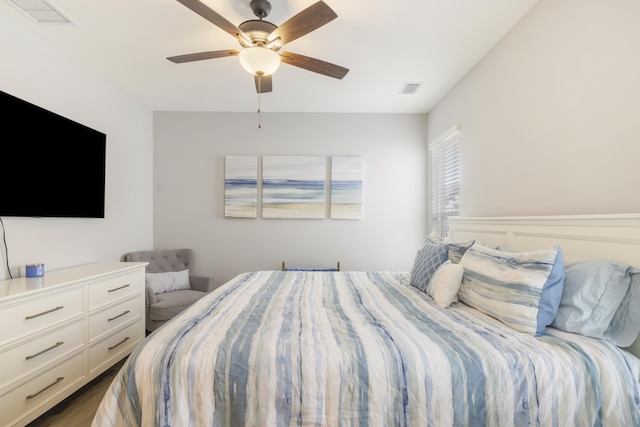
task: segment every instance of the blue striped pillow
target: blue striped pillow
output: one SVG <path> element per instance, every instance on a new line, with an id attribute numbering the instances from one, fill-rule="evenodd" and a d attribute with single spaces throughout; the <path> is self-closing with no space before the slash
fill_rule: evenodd
<path id="1" fill-rule="evenodd" d="M 447 239 L 444 239 L 432 233 L 427 236 L 425 243 L 438 244 L 449 244 L 448 259 L 453 263 L 457 264 L 468 248 L 472 246 L 475 241 L 474 240 L 462 241 L 451 241 Z"/>
<path id="2" fill-rule="evenodd" d="M 468 240 L 470 241 L 451 242 L 449 249 L 448 259 L 453 263 L 459 263 L 461 259 L 464 254 L 475 242 L 474 240 Z"/>
<path id="3" fill-rule="evenodd" d="M 537 335 L 544 334 L 546 328 L 555 318 L 562 295 L 564 283 L 564 264 L 560 245 L 529 252 L 506 252 L 489 248 L 477 241 L 465 253 L 460 262 L 465 271 L 458 297 L 460 301 L 501 321 L 516 331 Z"/>

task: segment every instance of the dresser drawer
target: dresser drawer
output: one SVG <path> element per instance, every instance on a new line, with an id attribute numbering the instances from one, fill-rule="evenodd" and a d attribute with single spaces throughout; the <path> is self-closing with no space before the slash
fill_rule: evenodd
<path id="1" fill-rule="evenodd" d="M 100 372 L 111 366 L 133 351 L 133 350 L 140 342 L 142 338 L 141 330 L 142 328 L 140 322 L 136 322 L 122 330 L 90 347 L 89 352 L 89 372 L 92 376 L 95 371 Z"/>
<path id="2" fill-rule="evenodd" d="M 91 314 L 89 320 L 89 340 L 92 341 L 112 331 L 135 318 L 139 318 L 141 314 L 141 304 L 142 294 L 101 311 Z"/>
<path id="3" fill-rule="evenodd" d="M 89 284 L 89 310 L 93 310 L 97 308 L 131 295 L 142 292 L 141 275 L 136 272 L 109 277 Z"/>
<path id="4" fill-rule="evenodd" d="M 27 416 L 44 405 L 52 406 L 53 400 L 62 393 L 77 388 L 84 378 L 83 352 L 61 363 L 12 390 L 0 396 L 0 425 L 10 425 Z"/>
<path id="5" fill-rule="evenodd" d="M 83 314 L 83 288 L 79 285 L 72 288 L 62 289 L 58 292 L 31 298 L 26 298 L 20 302 L 0 307 L 0 330 L 0 345 L 8 341 L 38 332 L 43 329 Z"/>
<path id="6" fill-rule="evenodd" d="M 29 375 L 44 366 L 84 346 L 83 331 L 83 321 L 79 319 L 73 323 L 22 343 L 0 353 L 0 385 L 0 389 L 18 379 Z"/>

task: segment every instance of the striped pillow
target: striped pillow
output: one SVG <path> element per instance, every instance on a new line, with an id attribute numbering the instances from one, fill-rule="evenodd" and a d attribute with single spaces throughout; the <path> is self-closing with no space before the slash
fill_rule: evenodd
<path id="1" fill-rule="evenodd" d="M 448 259 L 453 263 L 459 263 L 464 253 L 476 242 L 473 240 L 466 241 L 452 242 L 449 247 Z"/>
<path id="2" fill-rule="evenodd" d="M 426 237 L 425 243 L 438 244 L 445 244 L 445 243 L 449 245 L 448 254 L 448 258 L 451 262 L 456 264 L 459 263 L 461 258 L 469 247 L 471 247 L 475 241 L 474 240 L 462 241 L 451 241 L 447 238 L 444 239 L 432 233 Z"/>
<path id="3" fill-rule="evenodd" d="M 536 335 L 544 334 L 546 326 L 552 323 L 556 315 L 562 294 L 564 282 L 564 262 L 559 245 L 530 252 L 506 252 L 489 248 L 476 241 L 465 253 L 460 262 L 465 271 L 458 296 L 459 300 L 472 307 L 503 322 L 514 330 Z"/>

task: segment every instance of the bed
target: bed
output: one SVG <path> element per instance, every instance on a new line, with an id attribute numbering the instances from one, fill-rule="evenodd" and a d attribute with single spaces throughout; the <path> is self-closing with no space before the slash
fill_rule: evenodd
<path id="1" fill-rule="evenodd" d="M 131 354 L 105 394 L 92 426 L 506 426 L 536 425 L 545 426 L 640 426 L 640 363 L 637 340 L 640 311 L 640 270 L 632 266 L 640 262 L 640 215 L 591 215 L 563 217 L 458 218 L 453 221 L 450 240 L 429 239 L 417 252 L 412 271 L 257 271 L 240 274 L 154 332 Z M 447 256 L 433 267 L 427 284 L 417 282 L 424 266 L 422 257 L 434 262 L 431 244 Z M 509 281 L 509 299 L 495 290 Z M 552 317 L 541 301 L 557 306 Z M 587 316 L 583 303 L 595 300 Z"/>

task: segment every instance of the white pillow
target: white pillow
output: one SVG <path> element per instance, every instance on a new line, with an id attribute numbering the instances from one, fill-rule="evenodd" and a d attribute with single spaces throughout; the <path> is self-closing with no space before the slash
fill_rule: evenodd
<path id="1" fill-rule="evenodd" d="M 461 284 L 464 272 L 463 266 L 459 264 L 453 263 L 449 260 L 440 265 L 433 275 L 428 285 L 427 293 L 439 307 L 446 308 L 451 304 L 458 301 L 457 294 Z"/>
<path id="2" fill-rule="evenodd" d="M 186 269 L 182 271 L 158 273 L 146 273 L 145 278 L 145 285 L 149 287 L 157 294 L 179 290 L 186 290 L 190 289 L 189 276 L 189 270 Z"/>

